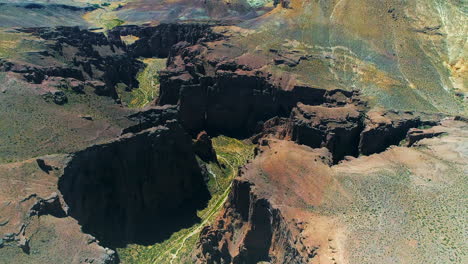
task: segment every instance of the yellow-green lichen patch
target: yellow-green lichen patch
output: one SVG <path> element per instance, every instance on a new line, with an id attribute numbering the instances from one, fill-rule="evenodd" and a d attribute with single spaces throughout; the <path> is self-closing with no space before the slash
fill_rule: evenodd
<path id="1" fill-rule="evenodd" d="M 145 106 L 158 96 L 159 92 L 159 71 L 165 68 L 166 64 L 166 59 L 152 58 L 142 60 L 146 65 L 145 69 L 140 72 L 137 76 L 137 80 L 139 81 L 139 87 L 130 91 L 126 91 L 126 86 L 122 84 L 118 84 L 116 88 L 120 98 L 128 107 L 133 108 L 140 108 Z"/>
<path id="2" fill-rule="evenodd" d="M 13 59 L 21 58 L 23 56 L 27 53 L 41 50 L 43 48 L 40 41 L 35 37 L 28 34 L 12 31 L 7 31 L 3 29 L 0 29 L 0 58 Z"/>
<path id="3" fill-rule="evenodd" d="M 84 20 L 95 27 L 100 29 L 102 31 L 109 30 L 117 26 L 119 26 L 125 23 L 125 21 L 118 17 L 116 11 L 125 5 L 127 1 L 108 2 L 102 1 L 94 1 L 89 3 L 98 8 L 90 12 L 86 13 L 83 17 Z"/>
<path id="4" fill-rule="evenodd" d="M 131 45 L 136 42 L 139 38 L 139 37 L 132 35 L 125 35 L 127 36 L 122 36 L 120 37 L 123 42 L 127 45 Z"/>

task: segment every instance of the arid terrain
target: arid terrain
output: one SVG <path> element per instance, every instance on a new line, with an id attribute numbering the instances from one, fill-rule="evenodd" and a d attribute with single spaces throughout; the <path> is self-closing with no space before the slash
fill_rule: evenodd
<path id="1" fill-rule="evenodd" d="M 0 0 L 0 263 L 51 264 L 59 263 L 244 264 L 340 264 L 385 263 L 417 264 L 468 263 L 468 76 L 467 72 L 468 10 L 464 0 L 125 0 Z"/>

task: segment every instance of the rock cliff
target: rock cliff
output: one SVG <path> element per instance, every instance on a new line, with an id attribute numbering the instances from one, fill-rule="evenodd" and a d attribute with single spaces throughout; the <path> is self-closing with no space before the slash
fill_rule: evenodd
<path id="1" fill-rule="evenodd" d="M 148 243 L 168 236 L 174 228 L 178 228 L 196 220 L 196 209 L 202 207 L 209 197 L 200 168 L 195 158 L 190 138 L 175 120 L 165 122 L 165 126 L 157 126 L 135 134 L 128 134 L 108 143 L 92 146 L 82 151 L 73 154 L 70 161 L 66 166 L 59 182 L 59 189 L 68 207 L 68 214 L 79 221 L 83 227 L 83 231 L 95 235 L 103 244 L 115 246 L 133 242 Z"/>

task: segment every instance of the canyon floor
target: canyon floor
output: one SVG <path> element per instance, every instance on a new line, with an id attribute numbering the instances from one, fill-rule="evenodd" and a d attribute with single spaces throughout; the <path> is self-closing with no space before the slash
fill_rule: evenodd
<path id="1" fill-rule="evenodd" d="M 467 13 L 464 1 L 450 0 L 379 1 L 375 0 L 115 0 L 74 0 L 0 1 L 0 263 L 160 263 L 259 264 L 461 263 L 468 263 L 468 162 Z"/>

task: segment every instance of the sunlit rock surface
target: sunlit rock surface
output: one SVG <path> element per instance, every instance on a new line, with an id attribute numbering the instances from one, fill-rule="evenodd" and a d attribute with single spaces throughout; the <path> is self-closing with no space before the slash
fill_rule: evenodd
<path id="1" fill-rule="evenodd" d="M 0 263 L 272 263 L 467 263 L 467 140 L 467 4 L 458 0 L 235 0 L 0 0 Z"/>

